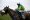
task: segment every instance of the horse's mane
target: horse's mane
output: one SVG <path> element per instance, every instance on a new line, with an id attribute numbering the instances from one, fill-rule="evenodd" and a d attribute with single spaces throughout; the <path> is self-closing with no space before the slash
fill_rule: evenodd
<path id="1" fill-rule="evenodd" d="M 15 12 L 17 12 L 15 10 L 11 9 L 9 10 Z"/>

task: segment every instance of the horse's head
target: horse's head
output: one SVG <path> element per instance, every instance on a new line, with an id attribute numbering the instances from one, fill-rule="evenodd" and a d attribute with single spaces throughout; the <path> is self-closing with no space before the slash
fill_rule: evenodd
<path id="1" fill-rule="evenodd" d="M 6 6 L 3 10 L 5 11 L 9 9 L 9 5 L 8 7 Z"/>

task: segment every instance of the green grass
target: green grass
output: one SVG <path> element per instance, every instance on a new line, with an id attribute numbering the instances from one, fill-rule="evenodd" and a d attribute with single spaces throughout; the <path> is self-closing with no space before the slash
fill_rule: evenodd
<path id="1" fill-rule="evenodd" d="M 13 19 L 9 16 L 0 16 L 0 20 L 11 20 Z"/>

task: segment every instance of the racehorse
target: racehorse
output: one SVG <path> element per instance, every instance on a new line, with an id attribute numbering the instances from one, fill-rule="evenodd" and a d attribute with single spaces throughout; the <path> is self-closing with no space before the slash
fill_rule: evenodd
<path id="1" fill-rule="evenodd" d="M 16 13 L 17 12 L 9 8 L 9 5 L 7 8 L 7 5 L 5 9 L 4 7 L 5 14 L 9 13 L 8 14 L 12 17 L 12 20 L 14 19 L 13 16 L 16 16 L 16 20 L 20 20 L 19 15 Z"/>
<path id="2" fill-rule="evenodd" d="M 30 13 L 25 13 L 24 16 L 25 16 L 25 20 L 30 20 Z"/>
<path id="3" fill-rule="evenodd" d="M 5 12 L 3 15 L 8 13 L 12 18 L 13 20 L 15 15 L 16 16 L 16 20 L 22 20 L 20 19 L 24 20 L 21 18 L 21 16 L 19 16 L 20 13 L 20 15 L 22 14 L 19 12 L 19 14 L 18 13 L 15 11 L 9 8 L 9 5 L 7 8 L 7 6 L 3 9 Z"/>

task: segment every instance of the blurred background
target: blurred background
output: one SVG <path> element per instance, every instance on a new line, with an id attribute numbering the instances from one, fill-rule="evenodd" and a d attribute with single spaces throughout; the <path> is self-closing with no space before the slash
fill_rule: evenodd
<path id="1" fill-rule="evenodd" d="M 11 9 L 15 11 L 16 9 L 18 9 L 18 11 L 17 11 L 18 14 L 18 11 L 21 12 L 21 11 L 24 12 L 22 15 L 24 19 L 24 16 L 23 15 L 27 13 L 28 16 L 30 12 L 30 0 L 0 0 L 0 20 L 12 20 L 11 16 L 9 16 L 9 14 L 2 16 L 1 14 L 3 14 L 3 13 L 5 14 L 4 12 L 6 12 L 8 10 L 9 11 L 8 9 L 10 8 L 10 11 Z M 4 9 L 6 6 L 7 10 L 6 9 Z M 17 4 L 19 4 L 18 6 Z M 4 11 L 4 10 L 6 10 L 6 11 Z M 11 12 L 13 12 L 12 10 Z M 8 6 L 9 6 L 9 7 Z M 7 7 L 8 7 L 8 8 Z M 3 9 L 4 9 L 4 10 Z M 23 10 L 23 11 L 22 10 Z M 14 13 L 13 14 L 14 14 Z"/>
<path id="2" fill-rule="evenodd" d="M 18 7 L 17 4 L 18 3 L 22 4 L 24 6 L 25 10 L 25 11 L 30 10 L 30 0 L 0 0 L 0 9 L 1 11 L 4 7 L 9 5 L 9 9 L 10 8 L 14 10 Z M 13 9 L 13 7 L 14 7 L 14 8 Z"/>

